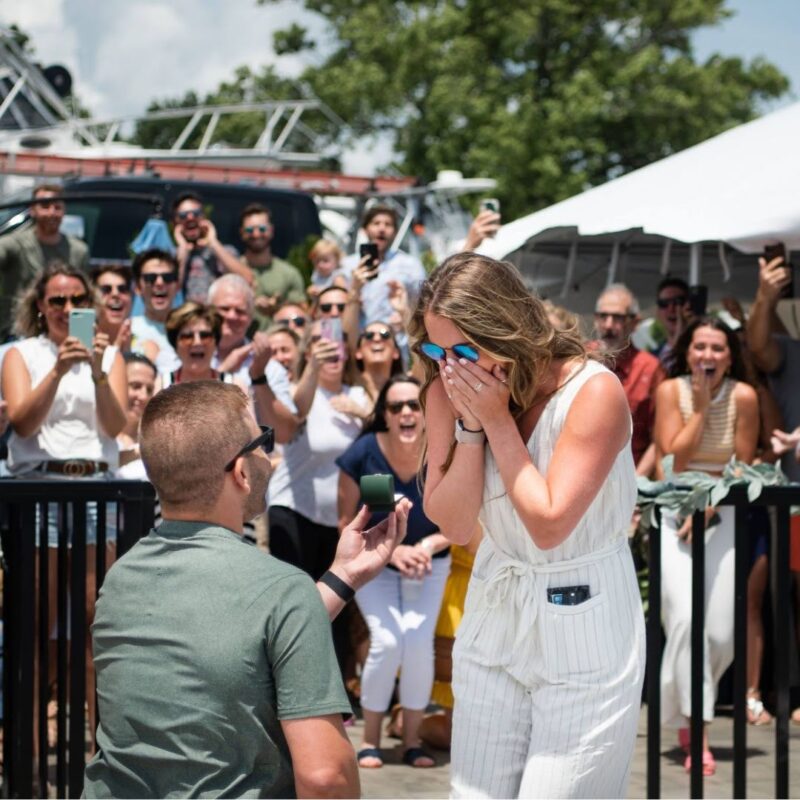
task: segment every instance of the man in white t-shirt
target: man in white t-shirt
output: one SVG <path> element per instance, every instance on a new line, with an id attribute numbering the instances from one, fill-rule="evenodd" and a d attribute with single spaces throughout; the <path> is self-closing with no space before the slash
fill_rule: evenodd
<path id="1" fill-rule="evenodd" d="M 165 323 L 178 290 L 178 265 L 174 256 L 169 252 L 155 248 L 143 251 L 136 256 L 132 265 L 136 290 L 142 298 L 145 310 L 143 315 L 136 315 L 131 318 L 132 351 L 144 354 L 157 365 L 159 372 L 171 372 L 179 366 L 179 360 L 166 335 Z"/>

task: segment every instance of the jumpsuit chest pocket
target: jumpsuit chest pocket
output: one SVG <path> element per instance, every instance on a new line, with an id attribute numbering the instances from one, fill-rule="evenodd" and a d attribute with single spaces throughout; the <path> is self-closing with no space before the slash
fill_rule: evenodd
<path id="1" fill-rule="evenodd" d="M 549 680 L 557 682 L 561 679 L 590 678 L 606 672 L 612 660 L 609 653 L 607 632 L 610 624 L 606 595 L 600 593 L 577 605 L 556 605 L 545 600 L 541 603 L 539 612 L 540 620 L 542 659 Z"/>

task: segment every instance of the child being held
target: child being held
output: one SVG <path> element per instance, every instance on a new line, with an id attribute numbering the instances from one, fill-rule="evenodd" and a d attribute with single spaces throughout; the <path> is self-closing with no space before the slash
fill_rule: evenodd
<path id="1" fill-rule="evenodd" d="M 348 283 L 340 266 L 344 253 L 335 243 L 321 238 L 313 247 L 309 253 L 309 257 L 314 267 L 311 277 L 311 283 L 307 290 L 309 297 L 313 300 L 322 290 L 331 286 L 336 286 L 346 290 L 348 287 Z"/>

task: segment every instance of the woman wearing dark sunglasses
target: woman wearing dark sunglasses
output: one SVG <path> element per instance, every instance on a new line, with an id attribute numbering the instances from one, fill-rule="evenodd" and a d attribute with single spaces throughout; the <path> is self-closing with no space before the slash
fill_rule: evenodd
<path id="1" fill-rule="evenodd" d="M 222 335 L 222 318 L 213 307 L 190 301 L 170 312 L 166 324 L 166 334 L 169 342 L 177 354 L 180 364 L 176 371 L 162 373 L 160 377 L 161 389 L 176 383 L 204 380 L 218 380 L 228 383 L 236 383 L 243 388 L 234 377 L 233 373 L 222 373 L 211 367 L 211 362 Z"/>
<path id="2" fill-rule="evenodd" d="M 83 272 L 54 261 L 31 285 L 19 299 L 14 328 L 22 338 L 7 351 L 2 367 L 2 394 L 7 403 L 12 432 L 9 442 L 8 468 L 14 477 L 39 480 L 96 480 L 111 477 L 118 466 L 118 448 L 115 438 L 126 424 L 127 384 L 124 361 L 105 333 L 96 331 L 91 350 L 69 334 L 70 310 L 94 308 L 92 290 Z M 87 505 L 86 554 L 87 575 L 86 590 L 87 633 L 94 615 L 97 507 L 93 504 Z M 87 635 L 87 696 L 91 716 L 94 712 L 94 688 L 90 641 Z M 48 512 L 48 546 L 58 547 L 57 505 L 51 503 Z M 57 597 L 56 559 L 51 557 L 48 584 L 51 599 Z M 108 524 L 106 564 L 113 560 L 116 534 L 113 524 Z M 56 709 L 53 701 L 48 708 L 48 736 L 53 742 Z M 49 608 L 51 629 L 57 618 L 57 603 L 52 602 Z M 51 680 L 55 679 L 55 652 L 49 662 L 53 670 Z"/>
<path id="3" fill-rule="evenodd" d="M 419 728 L 430 697 L 434 674 L 434 632 L 450 564 L 448 542 L 423 512 L 417 477 L 423 443 L 423 418 L 419 399 L 420 385 L 415 378 L 399 374 L 390 377 L 379 393 L 375 409 L 362 434 L 336 462 L 340 469 L 338 487 L 338 510 L 341 529 L 358 508 L 360 497 L 359 481 L 362 476 L 376 473 L 394 475 L 395 491 L 413 501 L 406 538 L 396 549 L 387 567 L 370 584 L 357 591 L 356 600 L 370 630 L 370 649 L 361 679 L 361 702 L 365 724 L 362 746 L 358 754 L 360 767 L 381 768 L 383 759 L 380 747 L 382 719 L 391 699 L 397 674 L 400 669 L 400 702 L 403 709 L 403 762 L 414 767 L 432 767 L 435 763 L 420 745 Z M 375 514 L 370 524 L 376 524 L 384 515 Z"/>
<path id="4" fill-rule="evenodd" d="M 389 325 L 382 322 L 371 322 L 359 336 L 354 353 L 356 364 L 361 374 L 362 383 L 373 403 L 390 377 L 403 372 L 402 358 L 395 338 Z"/>
<path id="5" fill-rule="evenodd" d="M 424 511 L 451 542 L 465 543 L 479 518 L 485 532 L 474 565 L 463 618 L 454 649 L 451 792 L 454 797 L 553 797 L 624 796 L 637 729 L 644 667 L 644 622 L 635 572 L 627 542 L 627 530 L 636 500 L 636 479 L 630 444 L 632 418 L 619 380 L 589 354 L 577 333 L 553 329 L 542 302 L 528 292 L 517 268 L 470 252 L 448 258 L 425 282 L 409 330 L 415 351 L 422 357 L 425 377 L 422 393 L 428 443 Z"/>

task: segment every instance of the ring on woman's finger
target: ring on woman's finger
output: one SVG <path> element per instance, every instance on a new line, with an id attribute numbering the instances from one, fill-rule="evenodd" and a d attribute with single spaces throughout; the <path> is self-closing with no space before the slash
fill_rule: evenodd
<path id="1" fill-rule="evenodd" d="M 483 387 L 483 386 L 482 382 L 478 382 L 475 386 L 474 389 L 476 392 L 480 392 Z"/>

